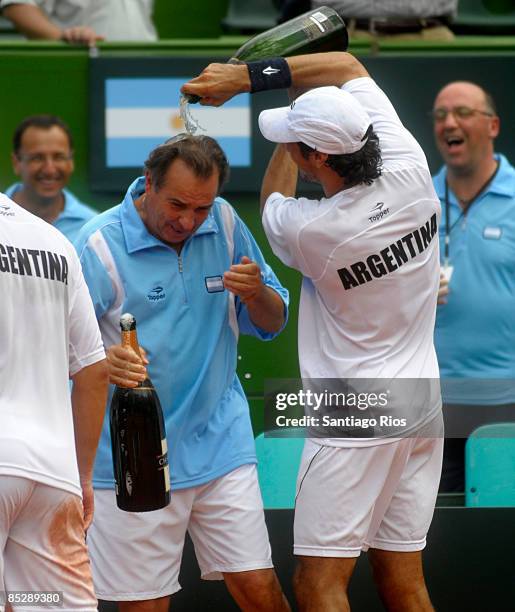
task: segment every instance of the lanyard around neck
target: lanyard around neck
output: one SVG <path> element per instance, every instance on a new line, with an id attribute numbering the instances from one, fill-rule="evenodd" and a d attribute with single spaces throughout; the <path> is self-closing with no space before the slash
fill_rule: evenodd
<path id="1" fill-rule="evenodd" d="M 451 226 L 450 221 L 449 187 L 447 177 L 445 177 L 445 195 L 444 199 L 445 211 L 445 227 L 444 250 L 444 265 L 447 266 L 449 262 L 450 240 L 450 233 L 465 215 L 473 204 L 482 193 L 490 184 L 496 176 L 500 166 L 500 162 L 496 159 L 496 166 L 494 171 L 488 179 L 480 188 L 470 201 L 466 207 L 462 209 L 458 217 Z"/>
<path id="2" fill-rule="evenodd" d="M 448 185 L 447 176 L 445 179 L 445 202 L 444 200 L 445 208 L 445 226 L 444 249 L 444 266 L 448 267 L 449 259 L 450 232 L 449 226 L 450 224 L 449 188 Z"/>

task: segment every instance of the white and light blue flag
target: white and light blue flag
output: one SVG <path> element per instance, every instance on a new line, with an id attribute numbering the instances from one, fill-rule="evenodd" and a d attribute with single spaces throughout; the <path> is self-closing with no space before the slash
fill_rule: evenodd
<path id="1" fill-rule="evenodd" d="M 106 157 L 107 167 L 141 167 L 151 150 L 173 136 L 185 131 L 184 124 L 179 112 L 180 88 L 189 77 L 177 78 L 110 78 L 106 80 L 105 88 L 106 110 L 105 122 L 106 136 Z M 216 139 L 225 152 L 232 167 L 247 167 L 251 165 L 251 111 L 249 94 L 240 94 L 218 108 L 190 105 L 190 111 L 202 129 L 196 133 L 208 135 Z"/>

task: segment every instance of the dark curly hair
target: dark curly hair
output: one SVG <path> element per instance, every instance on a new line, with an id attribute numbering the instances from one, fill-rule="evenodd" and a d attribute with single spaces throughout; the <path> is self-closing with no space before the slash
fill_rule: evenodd
<path id="1" fill-rule="evenodd" d="M 160 189 L 163 183 L 166 173 L 175 159 L 181 159 L 193 172 L 198 178 L 207 179 L 217 170 L 219 175 L 218 194 L 229 177 L 229 165 L 225 154 L 215 139 L 204 135 L 196 136 L 188 134 L 179 134 L 153 150 L 145 162 L 144 169 L 150 175 L 156 191 Z"/>
<path id="2" fill-rule="evenodd" d="M 378 136 L 370 125 L 363 139 L 367 139 L 365 145 L 359 150 L 350 154 L 329 154 L 325 164 L 335 171 L 340 177 L 345 178 L 346 184 L 350 186 L 361 184 L 369 185 L 381 175 L 382 162 L 381 153 Z M 303 143 L 298 143 L 302 156 L 307 160 L 310 154 L 316 150 Z"/>

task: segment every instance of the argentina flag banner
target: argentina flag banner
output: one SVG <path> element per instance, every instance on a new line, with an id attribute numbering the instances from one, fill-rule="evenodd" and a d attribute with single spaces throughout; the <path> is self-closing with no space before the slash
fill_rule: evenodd
<path id="1" fill-rule="evenodd" d="M 190 77 L 113 77 L 105 79 L 105 130 L 106 162 L 107 168 L 141 167 L 151 150 L 173 136 L 186 130 L 179 110 L 180 88 Z M 251 166 L 251 107 L 249 94 L 240 94 L 218 108 L 190 105 L 190 111 L 195 121 L 199 124 L 198 135 L 207 135 L 216 139 L 226 154 L 231 167 L 236 168 L 246 168 Z"/>

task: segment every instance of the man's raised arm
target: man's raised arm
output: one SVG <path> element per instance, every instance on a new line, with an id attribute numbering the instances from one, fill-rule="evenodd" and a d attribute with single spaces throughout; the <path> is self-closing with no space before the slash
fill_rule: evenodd
<path id="1" fill-rule="evenodd" d="M 196 77 L 182 86 L 182 93 L 199 96 L 201 105 L 220 106 L 237 94 L 292 86 L 305 89 L 330 85 L 340 86 L 349 80 L 369 75 L 363 65 L 353 56 L 346 52 L 329 52 L 316 54 L 296 56 L 285 58 L 285 69 L 281 72 L 266 71 L 263 75 L 263 70 L 267 70 L 267 60 L 237 64 L 210 64 Z M 290 75 L 283 74 L 289 69 Z"/>

